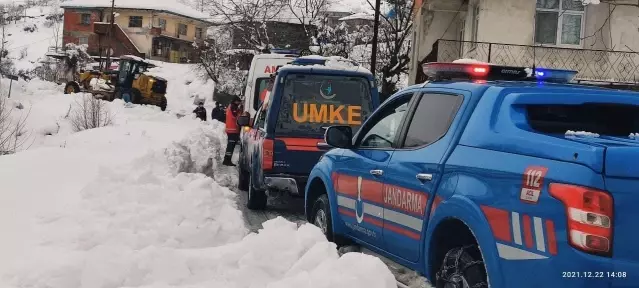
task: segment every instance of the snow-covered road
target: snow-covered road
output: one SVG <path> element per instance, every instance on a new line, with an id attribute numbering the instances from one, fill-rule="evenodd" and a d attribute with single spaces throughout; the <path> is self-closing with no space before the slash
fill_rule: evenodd
<path id="1" fill-rule="evenodd" d="M 27 123 L 31 146 L 28 150 L 0 158 L 0 228 L 4 235 L 0 239 L 0 288 L 32 287 L 101 287 L 381 287 L 396 287 L 393 275 L 378 258 L 355 253 L 339 256 L 334 245 L 326 241 L 319 229 L 309 224 L 298 224 L 279 217 L 263 223 L 258 232 L 250 215 L 245 218 L 240 208 L 245 204 L 231 188 L 236 187 L 235 169 L 219 166 L 225 141 L 222 124 L 196 120 L 189 114 L 179 119 L 175 114 L 191 108 L 189 96 L 169 98 L 169 112 L 161 112 L 157 107 L 135 106 L 128 108 L 119 100 L 107 104 L 115 118 L 112 126 L 73 133 L 66 115 L 79 95 L 63 95 L 59 86 L 33 79 L 30 83 L 16 82 L 10 105 L 22 104 L 25 109 L 13 111 L 16 115 L 31 110 Z M 197 83 L 187 79 L 173 79 L 172 83 Z M 273 218 L 276 214 L 267 211 L 264 218 Z M 289 219 L 301 216 L 291 213 Z"/>

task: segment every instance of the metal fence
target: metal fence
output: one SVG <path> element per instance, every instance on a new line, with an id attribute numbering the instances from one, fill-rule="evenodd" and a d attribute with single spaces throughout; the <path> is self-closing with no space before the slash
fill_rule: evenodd
<path id="1" fill-rule="evenodd" d="M 462 58 L 468 58 L 500 65 L 553 68 L 558 69 L 567 69 L 579 71 L 576 79 L 580 80 L 600 82 L 628 83 L 635 84 L 639 83 L 639 53 L 634 52 L 582 49 L 535 46 L 497 43 L 448 40 L 439 39 L 434 45 L 431 54 L 426 57 L 426 62 L 449 62 Z"/>

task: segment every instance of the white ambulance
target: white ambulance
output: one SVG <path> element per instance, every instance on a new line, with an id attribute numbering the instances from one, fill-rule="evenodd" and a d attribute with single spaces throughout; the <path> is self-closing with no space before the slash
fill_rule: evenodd
<path id="1" fill-rule="evenodd" d="M 269 54 L 263 54 L 255 55 L 251 64 L 244 94 L 244 110 L 250 113 L 251 118 L 253 118 L 261 102 L 260 95 L 264 93 L 268 85 L 269 79 L 271 74 L 276 72 L 278 66 L 283 66 L 299 56 L 298 55 L 288 54 L 278 54 L 273 53 Z"/>

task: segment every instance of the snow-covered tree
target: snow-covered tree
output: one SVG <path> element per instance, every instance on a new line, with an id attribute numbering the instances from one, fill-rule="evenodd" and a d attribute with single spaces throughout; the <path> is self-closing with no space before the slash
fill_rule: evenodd
<path id="1" fill-rule="evenodd" d="M 411 45 L 409 35 L 413 25 L 415 1 L 411 0 L 385 0 L 382 4 L 386 9 L 387 13 L 380 13 L 380 19 L 376 73 L 381 84 L 381 93 L 382 97 L 388 97 L 398 90 L 397 84 L 408 71 L 408 67 L 410 60 Z M 374 8 L 374 3 L 368 0 L 370 6 Z"/>
<path id="2" fill-rule="evenodd" d="M 271 48 L 271 41 L 269 40 L 268 27 L 267 23 L 278 17 L 278 16 L 287 6 L 286 0 L 205 0 L 205 6 L 215 18 L 217 22 L 228 27 L 231 34 L 249 46 L 244 48 L 261 50 Z"/>
<path id="3" fill-rule="evenodd" d="M 209 37 L 204 41 L 199 43 L 195 43 L 194 45 L 200 56 L 198 67 L 199 71 L 215 83 L 215 95 L 224 95 L 233 96 L 242 94 L 243 87 L 246 71 L 241 70 L 233 54 L 236 51 L 231 49 L 232 45 L 228 26 L 222 26 L 215 29 L 211 29 Z M 247 50 L 238 52 L 250 54 L 256 53 L 256 51 Z"/>

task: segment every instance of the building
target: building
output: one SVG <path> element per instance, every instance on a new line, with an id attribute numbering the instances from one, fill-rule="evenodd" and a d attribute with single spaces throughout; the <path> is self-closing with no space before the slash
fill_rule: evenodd
<path id="1" fill-rule="evenodd" d="M 415 44 L 412 52 L 409 81 L 420 83 L 425 80 L 421 67 L 422 63 L 435 61 L 446 62 L 461 58 L 468 58 L 503 65 L 571 69 L 580 71 L 576 79 L 592 82 L 639 83 L 639 37 L 639 3 L 635 0 L 616 0 L 614 5 L 605 3 L 584 5 L 578 0 L 418 0 L 412 39 Z"/>
<path id="2" fill-rule="evenodd" d="M 133 1 L 115 0 L 115 18 L 111 40 L 112 57 L 116 57 L 122 55 L 129 54 L 152 59 L 170 62 L 188 62 L 197 61 L 197 55 L 193 44 L 204 39 L 208 27 L 213 24 L 208 20 L 208 15 L 176 2 L 172 1 L 166 5 L 161 4 L 170 0 L 139 0 Z M 61 3 L 64 11 L 63 43 L 87 44 L 89 55 L 106 57 L 109 38 L 111 0 L 72 0 Z"/>

